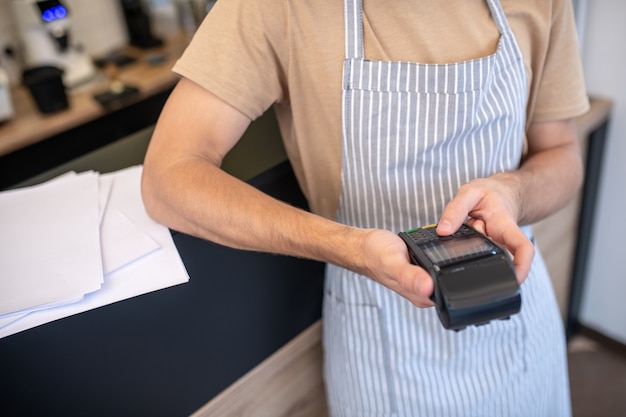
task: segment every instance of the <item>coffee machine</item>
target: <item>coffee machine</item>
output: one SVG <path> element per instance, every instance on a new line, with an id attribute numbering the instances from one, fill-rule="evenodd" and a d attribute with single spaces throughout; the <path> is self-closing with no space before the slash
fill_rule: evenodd
<path id="1" fill-rule="evenodd" d="M 163 40 L 153 35 L 151 25 L 149 14 L 142 0 L 120 0 L 128 31 L 130 43 L 138 48 L 147 49 L 157 47 L 163 45 Z"/>
<path id="2" fill-rule="evenodd" d="M 40 66 L 55 66 L 63 70 L 63 81 L 66 87 L 70 88 L 89 80 L 97 74 L 94 64 L 82 46 L 72 38 L 71 29 L 71 12 L 61 0 L 12 0 L 12 8 L 22 51 L 23 65 L 28 68 Z"/>

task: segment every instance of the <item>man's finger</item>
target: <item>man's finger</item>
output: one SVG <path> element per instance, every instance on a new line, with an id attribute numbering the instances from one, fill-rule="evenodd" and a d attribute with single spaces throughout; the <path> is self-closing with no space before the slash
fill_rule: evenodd
<path id="1" fill-rule="evenodd" d="M 462 187 L 457 194 L 446 206 L 439 221 L 437 229 L 437 233 L 442 236 L 446 236 L 452 234 L 457 231 L 466 220 L 469 214 L 477 205 L 480 199 L 480 195 L 475 192 L 468 191 L 468 188 Z"/>
<path id="2" fill-rule="evenodd" d="M 535 254 L 535 249 L 533 244 L 523 232 L 520 230 L 515 233 L 511 233 L 503 235 L 503 244 L 513 255 L 513 262 L 517 278 L 520 284 L 525 280 L 529 273 L 533 258 Z"/>

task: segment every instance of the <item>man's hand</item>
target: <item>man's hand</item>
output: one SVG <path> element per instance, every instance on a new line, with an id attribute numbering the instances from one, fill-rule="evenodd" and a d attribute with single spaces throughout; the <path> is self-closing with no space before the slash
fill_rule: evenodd
<path id="1" fill-rule="evenodd" d="M 464 221 L 486 235 L 505 248 L 512 254 L 517 278 L 520 284 L 525 280 L 529 272 L 534 253 L 534 246 L 517 224 L 520 207 L 520 197 L 519 185 L 516 181 L 515 174 L 502 173 L 487 178 L 473 180 L 461 187 L 454 198 L 447 205 L 440 219 L 436 232 L 441 235 L 449 235 L 455 232 Z"/>
<path id="2" fill-rule="evenodd" d="M 512 253 L 518 281 L 522 283 L 528 274 L 534 254 L 534 246 L 520 229 L 518 224 L 531 224 L 546 217 L 565 205 L 574 195 L 582 181 L 582 166 L 574 122 L 570 119 L 532 123 L 527 131 L 528 151 L 520 167 L 512 172 L 495 174 L 487 178 L 473 180 L 461 187 L 454 198 L 447 205 L 440 219 L 437 231 L 440 235 L 448 235 L 455 232 L 463 221 L 469 217 L 468 223 L 484 233 Z"/>
<path id="3" fill-rule="evenodd" d="M 367 230 L 363 243 L 363 262 L 365 270 L 359 272 L 373 279 L 404 297 L 419 307 L 430 307 L 435 305 L 429 298 L 433 291 L 434 286 L 432 278 L 425 270 L 411 263 L 406 245 L 400 237 L 390 231 L 375 229 Z"/>

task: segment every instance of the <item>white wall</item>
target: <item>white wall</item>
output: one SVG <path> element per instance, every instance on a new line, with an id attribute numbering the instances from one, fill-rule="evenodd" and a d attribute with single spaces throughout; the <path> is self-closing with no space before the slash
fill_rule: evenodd
<path id="1" fill-rule="evenodd" d="M 583 62 L 588 90 L 592 94 L 612 98 L 615 104 L 608 136 L 596 217 L 590 257 L 587 271 L 585 292 L 583 298 L 580 321 L 585 325 L 621 342 L 626 343 L 626 126 L 626 26 L 624 22 L 626 15 L 626 2 L 622 0 L 594 0 L 588 2 L 584 38 Z"/>

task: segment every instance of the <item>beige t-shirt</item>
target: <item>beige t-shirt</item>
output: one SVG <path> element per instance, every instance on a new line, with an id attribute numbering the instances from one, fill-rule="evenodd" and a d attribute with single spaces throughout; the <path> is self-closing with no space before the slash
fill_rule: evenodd
<path id="1" fill-rule="evenodd" d="M 274 104 L 287 151 L 301 186 L 313 211 L 330 218 L 335 216 L 340 191 L 342 131 L 341 127 L 342 65 L 345 57 L 343 0 L 219 0 L 198 30 L 189 46 L 174 68 L 175 72 L 199 84 L 254 120 Z M 495 53 L 499 34 L 485 0 L 363 0 L 365 59 L 430 63 L 448 63 L 483 57 Z M 500 0 L 521 49 L 527 71 L 528 89 L 527 123 L 577 117 L 588 109 L 588 104 L 579 56 L 571 0 Z"/>

